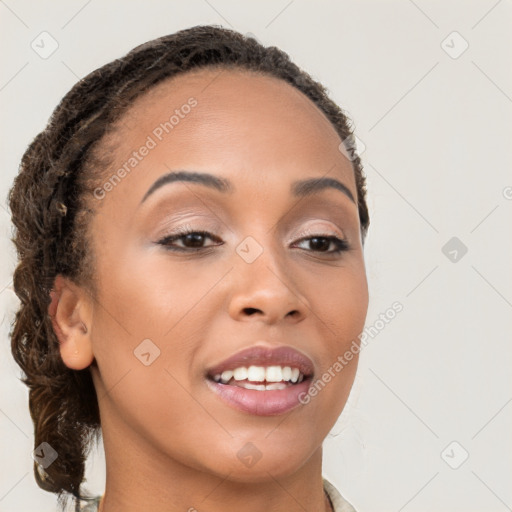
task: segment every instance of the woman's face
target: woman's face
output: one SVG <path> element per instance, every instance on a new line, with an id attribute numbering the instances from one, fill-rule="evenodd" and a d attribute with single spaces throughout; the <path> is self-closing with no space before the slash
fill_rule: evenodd
<path id="1" fill-rule="evenodd" d="M 293 473 L 321 450 L 321 444 L 344 407 L 355 375 L 358 354 L 340 370 L 336 364 L 363 329 L 368 303 L 367 287 L 360 232 L 355 181 L 351 162 L 337 149 L 341 141 L 331 124 L 310 100 L 282 80 L 239 71 L 202 70 L 164 82 L 138 99 L 121 120 L 120 129 L 112 139 L 115 163 L 92 200 L 97 212 L 90 226 L 97 269 L 98 297 L 91 305 L 90 343 L 96 363 L 91 368 L 98 395 L 107 456 L 110 445 L 163 464 L 170 459 L 194 469 L 246 481 Z M 330 369 L 331 377 L 314 397 L 306 398 L 305 389 Z M 298 187 L 297 181 L 325 179 L 337 180 L 342 186 Z M 205 181 L 193 180 L 193 175 L 179 181 L 162 179 L 178 171 L 212 176 Z M 305 376 L 301 383 L 291 383 L 298 370 Z M 347 248 L 338 252 L 337 239 L 346 240 Z M 206 233 L 179 237 L 181 230 Z M 230 360 L 240 350 L 257 349 Z M 249 367 L 249 387 L 243 369 Z"/>

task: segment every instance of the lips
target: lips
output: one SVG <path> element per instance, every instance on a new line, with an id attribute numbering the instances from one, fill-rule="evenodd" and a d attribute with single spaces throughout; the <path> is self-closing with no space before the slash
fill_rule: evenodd
<path id="1" fill-rule="evenodd" d="M 254 346 L 239 352 L 220 363 L 208 369 L 206 375 L 206 380 L 208 387 L 230 406 L 250 414 L 265 416 L 282 414 L 300 405 L 299 397 L 307 391 L 312 381 L 314 366 L 311 360 L 306 356 L 293 348 L 284 346 L 276 348 L 271 348 L 260 346 Z"/>
<path id="2" fill-rule="evenodd" d="M 222 362 L 207 370 L 207 375 L 212 378 L 216 375 L 222 374 L 225 370 L 233 370 L 240 367 L 259 366 L 277 366 L 297 368 L 306 377 L 312 376 L 314 369 L 312 361 L 305 355 L 290 347 L 281 346 L 273 349 L 260 346 L 254 346 L 239 352 Z"/>

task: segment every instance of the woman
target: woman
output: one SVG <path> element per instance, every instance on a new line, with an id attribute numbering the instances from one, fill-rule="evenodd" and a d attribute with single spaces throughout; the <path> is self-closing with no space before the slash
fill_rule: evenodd
<path id="1" fill-rule="evenodd" d="M 356 374 L 358 350 L 342 365 L 339 361 L 363 329 L 369 300 L 362 247 L 369 222 L 363 170 L 352 145 L 350 122 L 321 86 L 275 47 L 267 48 L 233 31 L 213 26 L 197 26 L 141 45 L 122 58 L 101 67 L 77 83 L 56 108 L 48 124 L 27 149 L 9 198 L 19 260 L 13 284 L 21 303 L 11 335 L 13 355 L 25 374 L 35 432 L 35 476 L 39 487 L 57 494 L 64 509 L 68 495 L 74 496 L 76 511 L 87 501 L 89 510 L 104 512 L 202 510 L 271 510 L 352 511 L 350 503 L 322 476 L 322 443 L 344 407 Z M 102 497 L 89 496 L 81 487 L 87 453 L 101 434 L 105 449 L 107 483 Z"/>

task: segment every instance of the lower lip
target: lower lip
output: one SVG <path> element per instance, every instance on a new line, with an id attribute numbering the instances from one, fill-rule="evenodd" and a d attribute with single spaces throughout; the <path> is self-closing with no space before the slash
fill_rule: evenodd
<path id="1" fill-rule="evenodd" d="M 299 398 L 307 393 L 312 379 L 308 378 L 300 383 L 292 385 L 282 390 L 271 390 L 261 391 L 249 389 L 233 385 L 221 384 L 206 378 L 209 387 L 231 406 L 240 410 L 254 415 L 265 416 L 271 416 L 285 413 L 302 404 Z"/>

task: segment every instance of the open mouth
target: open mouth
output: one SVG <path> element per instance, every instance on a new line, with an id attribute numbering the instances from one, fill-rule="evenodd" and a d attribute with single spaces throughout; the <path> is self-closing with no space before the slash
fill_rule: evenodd
<path id="1" fill-rule="evenodd" d="M 300 371 L 298 367 L 272 365 L 274 366 L 257 366 L 253 365 L 248 367 L 241 366 L 230 370 L 225 370 L 212 376 L 207 376 L 214 381 L 225 385 L 236 386 L 247 389 L 261 391 L 278 390 L 282 390 L 301 382 L 309 377 Z"/>
<path id="2" fill-rule="evenodd" d="M 312 361 L 306 356 L 293 348 L 283 346 L 273 349 L 262 346 L 254 346 L 238 353 L 207 371 L 206 380 L 209 388 L 213 391 L 225 402 L 231 406 L 247 413 L 263 416 L 282 414 L 302 404 L 300 397 L 307 392 L 313 379 L 314 369 Z"/>

